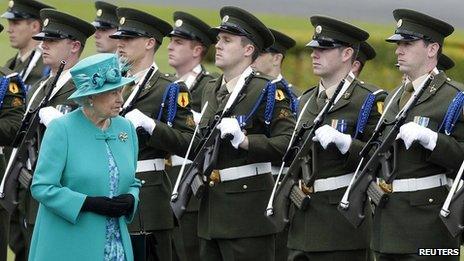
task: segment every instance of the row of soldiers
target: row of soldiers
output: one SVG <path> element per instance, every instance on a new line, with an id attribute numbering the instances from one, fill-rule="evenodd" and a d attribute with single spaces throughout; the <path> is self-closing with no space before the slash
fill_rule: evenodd
<path id="1" fill-rule="evenodd" d="M 105 2 L 95 1 L 96 19 L 90 23 L 34 0 L 10 0 L 7 11 L 1 16 L 8 20 L 11 46 L 19 51 L 0 71 L 7 84 L 0 84 L 2 99 L 0 114 L 0 145 L 5 146 L 2 163 L 8 162 L 8 149 L 20 125 L 24 112 L 36 108 L 51 86 L 51 80 L 63 59 L 67 62 L 46 107 L 39 111 L 42 127 L 38 132 L 42 134 L 49 122 L 77 106 L 68 97 L 75 90 L 69 71 L 79 60 L 87 39 L 94 34 L 97 52 L 116 52 L 126 64 L 126 75 L 135 77 L 134 83 L 124 87 L 125 107 L 133 103 L 135 108 L 124 117 L 147 132 L 139 133 L 139 157 L 136 177 L 142 181 L 139 210 L 129 228 L 130 232 L 150 231 L 149 260 L 370 260 L 375 256 L 377 260 L 429 260 L 417 254 L 418 248 L 459 248 L 459 240 L 452 237 L 438 218 L 438 213 L 446 195 L 447 180 L 455 176 L 464 156 L 464 121 L 459 111 L 451 128 L 444 127 L 448 108 L 456 94 L 464 90 L 462 85 L 448 78 L 445 73 L 454 64 L 442 52 L 445 37 L 453 33 L 453 27 L 445 22 L 412 10 L 398 9 L 393 12 L 397 25 L 394 35 L 386 40 L 397 44 L 398 69 L 405 75 L 400 86 L 389 94 L 375 86 L 361 81 L 358 76 L 367 61 L 375 57 L 375 51 L 367 42 L 370 34 L 355 26 L 326 16 L 313 16 L 314 35 L 309 43 L 314 74 L 320 77 L 320 81 L 297 98 L 297 89 L 286 81 L 280 71 L 287 50 L 295 46 L 295 41 L 283 33 L 268 28 L 252 14 L 237 7 L 225 7 L 220 10 L 221 24 L 213 28 L 191 14 L 179 11 L 173 14 L 173 24 L 140 10 L 118 7 Z M 435 73 L 432 81 L 404 124 L 391 151 L 397 171 L 397 179 L 382 187 L 391 195 L 387 206 L 373 210 L 367 205 L 363 225 L 354 228 L 336 209 L 359 163 L 359 153 L 370 137 L 380 119 L 392 120 L 431 72 Z M 335 96 L 335 104 L 328 112 L 323 125 L 315 132 L 311 158 L 307 163 L 315 179 L 299 176 L 299 189 L 311 198 L 310 207 L 305 211 L 291 205 L 288 225 L 282 232 L 264 215 L 280 163 L 294 132 L 310 128 L 325 104 Z M 209 127 L 225 110 L 227 114 L 217 126 L 221 133 L 214 170 L 202 175 L 207 188 L 201 199 L 191 198 L 186 212 L 180 220 L 174 217 L 170 204 L 171 194 L 182 164 L 190 164 L 195 155 L 184 161 L 191 139 L 200 140 L 211 132 Z M 12 214 L 0 209 L 0 260 L 5 260 L 7 241 L 18 260 L 25 260 L 38 206 L 28 188 L 20 187 L 18 207 Z M 168 63 L 177 72 L 173 75 L 161 73 L 154 60 L 165 37 L 171 38 L 168 44 Z M 209 73 L 201 63 L 212 44 L 215 48 L 215 64 L 222 72 L 221 76 Z M 149 79 L 141 94 L 136 95 L 144 79 Z M 338 95 L 334 92 L 343 79 L 342 93 Z M 457 260 L 455 255 L 442 260 Z M 366 97 L 373 97 L 369 107 Z M 193 136 L 197 124 L 200 132 Z M 147 75 L 153 65 L 154 73 Z"/>

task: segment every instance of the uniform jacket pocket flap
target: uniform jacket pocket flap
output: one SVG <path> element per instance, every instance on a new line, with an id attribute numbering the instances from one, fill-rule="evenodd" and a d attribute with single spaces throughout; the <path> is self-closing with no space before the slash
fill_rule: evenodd
<path id="1" fill-rule="evenodd" d="M 441 187 L 419 191 L 411 193 L 410 198 L 410 205 L 413 206 L 440 205 L 442 205 L 446 198 L 448 192 L 446 188 L 446 187 L 443 186 Z"/>

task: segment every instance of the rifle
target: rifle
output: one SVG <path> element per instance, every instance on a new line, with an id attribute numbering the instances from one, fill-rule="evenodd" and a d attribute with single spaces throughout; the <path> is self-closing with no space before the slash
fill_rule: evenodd
<path id="1" fill-rule="evenodd" d="M 123 117 L 130 111 L 133 110 L 136 101 L 144 89 L 148 81 L 151 77 L 155 68 L 153 65 L 149 68 L 149 69 L 144 78 L 142 82 L 138 87 L 138 88 L 135 94 L 129 104 L 125 107 L 120 111 L 120 116 L 124 116 Z"/>
<path id="2" fill-rule="evenodd" d="M 377 184 L 375 179 L 377 170 L 381 166 L 384 179 L 387 183 L 391 183 L 394 178 L 394 173 L 396 173 L 396 158 L 393 159 L 394 167 L 390 168 L 388 161 L 390 154 L 390 150 L 395 142 L 401 126 L 403 125 L 410 112 L 438 72 L 432 71 L 419 89 L 400 111 L 392 122 L 388 122 L 382 118 L 377 125 L 371 137 L 363 148 L 360 153 L 361 159 L 356 171 L 338 207 L 339 212 L 355 227 L 360 226 L 365 217 L 364 211 L 366 199 L 368 195 L 373 204 L 379 207 L 383 207 L 386 203 L 388 199 L 387 195 Z M 393 125 L 390 131 L 380 140 L 386 127 Z M 373 149 L 373 154 L 369 157 L 365 165 L 363 166 L 364 161 L 368 156 Z"/>
<path id="3" fill-rule="evenodd" d="M 195 128 L 194 132 L 185 156 L 175 184 L 173 190 L 171 198 L 171 200 L 176 200 L 178 196 L 178 190 L 180 182 L 184 173 L 185 167 L 187 164 L 187 159 L 190 154 L 195 138 L 199 130 L 199 124 L 197 124 Z M 208 100 L 203 107 L 201 111 L 201 115 L 203 115 L 208 105 Z"/>
<path id="4" fill-rule="evenodd" d="M 216 165 L 220 142 L 221 140 L 220 135 L 221 133 L 217 126 L 224 117 L 229 117 L 237 102 L 239 96 L 242 92 L 245 86 L 247 86 L 253 77 L 253 73 L 246 78 L 242 87 L 234 98 L 232 93 L 222 113 L 216 114 L 206 130 L 207 132 L 206 138 L 201 140 L 195 150 L 195 156 L 184 176 L 183 174 L 178 185 L 178 191 L 173 191 L 170 204 L 175 216 L 180 220 L 187 208 L 188 203 L 192 195 L 198 198 L 201 198 L 205 192 L 206 188 L 203 179 L 203 175 L 209 175 Z M 230 140 L 232 137 L 227 136 L 223 139 Z"/>
<path id="5" fill-rule="evenodd" d="M 37 158 L 35 145 L 36 141 L 35 136 L 40 124 L 39 110 L 48 105 L 52 92 L 56 85 L 59 78 L 62 73 L 66 63 L 65 61 L 61 61 L 59 68 L 47 93 L 38 106 L 34 109 L 30 108 L 24 116 L 19 130 L 14 139 L 12 145 L 13 149 L 4 176 L 0 185 L 0 203 L 11 215 L 18 203 L 18 189 L 20 184 L 28 189 L 32 180 L 32 175 L 28 169 L 34 169 Z"/>
<path id="6" fill-rule="evenodd" d="M 455 178 L 452 186 L 448 194 L 440 212 L 440 217 L 443 222 L 453 237 L 458 236 L 464 229 L 464 190 L 462 187 L 462 177 L 464 170 L 464 160 Z"/>
<path id="7" fill-rule="evenodd" d="M 309 205 L 310 197 L 301 191 L 298 185 L 299 181 L 299 173 L 301 172 L 303 176 L 308 176 L 309 183 L 314 182 L 314 175 L 308 175 L 310 171 L 308 167 L 310 163 L 314 167 L 316 163 L 314 161 L 315 157 L 311 157 L 309 154 L 314 148 L 314 143 L 312 139 L 315 135 L 315 131 L 322 125 L 327 114 L 334 104 L 337 97 L 341 91 L 347 79 L 343 79 L 339 84 L 330 100 L 326 104 L 316 118 L 315 118 L 311 127 L 303 126 L 298 134 L 296 139 L 294 139 L 294 143 L 299 143 L 305 131 L 309 130 L 308 134 L 301 145 L 293 144 L 289 146 L 282 160 L 282 164 L 277 179 L 278 181 L 285 165 L 292 153 L 296 153 L 290 165 L 288 170 L 280 184 L 276 183 L 268 203 L 265 215 L 269 218 L 279 230 L 283 229 L 285 225 L 289 220 L 288 214 L 290 205 L 290 200 L 300 209 L 305 210 Z M 312 159 L 312 163 L 308 162 Z"/>

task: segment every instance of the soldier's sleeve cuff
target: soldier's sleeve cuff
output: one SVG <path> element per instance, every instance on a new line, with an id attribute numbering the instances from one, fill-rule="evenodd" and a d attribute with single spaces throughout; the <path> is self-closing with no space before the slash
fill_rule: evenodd
<path id="1" fill-rule="evenodd" d="M 438 136 L 437 140 L 436 145 L 433 151 L 429 153 L 427 160 L 432 163 L 436 164 L 448 169 L 452 169 L 457 170 L 462 162 L 463 145 L 456 141 L 455 138 L 438 132 Z"/>

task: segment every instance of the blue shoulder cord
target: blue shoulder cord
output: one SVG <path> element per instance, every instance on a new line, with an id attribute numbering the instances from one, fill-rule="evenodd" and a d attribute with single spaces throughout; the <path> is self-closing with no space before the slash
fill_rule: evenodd
<path id="1" fill-rule="evenodd" d="M 299 102 L 296 96 L 292 90 L 291 90 L 287 81 L 283 78 L 280 81 L 284 87 L 284 89 L 286 93 L 290 99 L 290 104 L 292 112 L 296 118 L 298 110 L 298 104 Z"/>
<path id="2" fill-rule="evenodd" d="M 266 136 L 270 137 L 270 127 L 275 105 L 275 97 L 277 89 L 277 82 L 268 81 L 266 85 L 262 90 L 260 95 L 255 104 L 250 112 L 245 118 L 245 120 L 240 120 L 239 122 L 241 127 L 243 128 L 251 117 L 256 113 L 256 111 L 263 100 L 266 96 L 266 101 L 264 113 L 264 117 L 266 129 Z M 298 102 L 293 93 L 290 89 L 287 82 L 283 78 L 281 81 L 283 86 L 286 93 L 290 98 L 290 102 L 292 113 L 296 118 Z"/>
<path id="3" fill-rule="evenodd" d="M 170 84 L 169 84 L 164 93 L 162 101 L 160 110 L 158 114 L 157 120 L 161 121 L 161 116 L 162 118 L 164 108 L 167 106 L 167 120 L 166 124 L 170 127 L 172 127 L 177 111 L 177 102 L 179 90 L 180 87 L 179 87 L 178 83 L 174 82 Z M 167 101 L 168 99 L 167 104 L 166 103 L 166 99 Z"/>
<path id="4" fill-rule="evenodd" d="M 358 117 L 355 134 L 353 138 L 357 138 L 358 134 L 362 134 L 363 133 L 368 121 L 373 106 L 376 98 L 375 94 L 371 93 L 369 93 L 365 99 L 363 104 L 359 112 Z"/>
<path id="5" fill-rule="evenodd" d="M 439 129 L 439 131 L 443 131 L 447 136 L 451 135 L 455 126 L 455 125 L 459 118 L 462 112 L 464 105 L 464 92 L 462 91 L 461 91 L 457 93 L 455 97 L 452 101 L 449 106 L 442 123 Z"/>
<path id="6" fill-rule="evenodd" d="M 8 87 L 10 82 L 10 79 L 6 77 L 1 77 L 0 86 L 0 109 L 3 105 L 4 97 L 5 97 L 7 90 Z"/>

